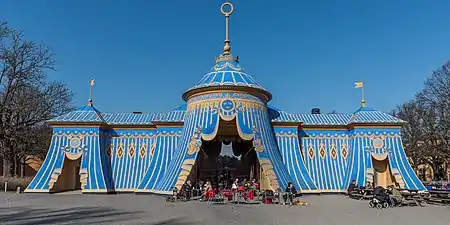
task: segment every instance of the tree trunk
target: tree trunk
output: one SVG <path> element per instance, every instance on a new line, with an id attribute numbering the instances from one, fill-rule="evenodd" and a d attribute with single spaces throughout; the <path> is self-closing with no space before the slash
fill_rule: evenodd
<path id="1" fill-rule="evenodd" d="M 10 171 L 11 177 L 15 177 L 16 175 L 16 164 L 15 160 L 12 160 L 9 162 L 11 163 L 10 166 Z M 14 159 L 14 157 L 12 158 Z"/>
<path id="2" fill-rule="evenodd" d="M 6 177 L 10 177 L 12 176 L 11 171 L 11 165 L 12 167 L 10 160 L 4 159 L 3 160 L 3 176 Z"/>
<path id="3" fill-rule="evenodd" d="M 22 179 L 25 175 L 26 165 L 25 159 L 22 159 L 22 161 L 20 165 L 20 176 Z"/>
<path id="4" fill-rule="evenodd" d="M 14 169 L 13 174 L 13 176 L 16 177 L 18 173 L 18 165 L 17 156 L 14 156 L 14 162 L 13 171 Z"/>

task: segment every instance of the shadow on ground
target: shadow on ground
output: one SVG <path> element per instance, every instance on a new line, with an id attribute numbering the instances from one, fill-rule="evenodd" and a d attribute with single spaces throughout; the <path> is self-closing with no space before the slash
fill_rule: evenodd
<path id="1" fill-rule="evenodd" d="M 2 207 L 0 210 L 0 218 L 1 224 L 44 224 L 80 224 L 117 223 L 122 223 L 130 220 L 135 219 L 134 215 L 142 212 L 125 212 L 105 207 L 78 207 L 63 209 L 37 209 L 26 207 Z"/>
<path id="2" fill-rule="evenodd" d="M 171 219 L 163 221 L 156 222 L 154 223 L 149 223 L 152 225 L 170 225 L 168 224 L 173 225 L 189 225 L 187 224 L 191 225 L 196 223 L 190 223 L 185 221 L 181 221 L 184 219 L 178 218 L 174 218 L 176 219 Z"/>

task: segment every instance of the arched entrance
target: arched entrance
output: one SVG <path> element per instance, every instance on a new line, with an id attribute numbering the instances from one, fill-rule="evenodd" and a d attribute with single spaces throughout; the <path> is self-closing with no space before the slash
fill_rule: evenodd
<path id="1" fill-rule="evenodd" d="M 51 193 L 59 192 L 79 190 L 81 190 L 80 174 L 81 158 L 83 157 L 79 157 L 76 159 L 72 160 L 66 156 L 65 155 L 63 166 L 61 172 L 56 181 L 56 182 L 50 190 Z"/>
<path id="2" fill-rule="evenodd" d="M 388 156 L 383 159 L 376 159 L 376 158 L 372 156 L 372 161 L 374 172 L 374 176 L 373 183 L 374 181 L 374 186 L 381 186 L 385 188 L 386 188 L 391 185 L 395 185 L 395 179 L 390 169 Z"/>
<path id="3" fill-rule="evenodd" d="M 235 120 L 227 121 L 220 120 L 218 131 L 214 139 L 209 141 L 202 140 L 202 144 L 195 165 L 192 169 L 190 179 L 194 181 L 200 180 L 205 181 L 210 180 L 214 186 L 221 183 L 227 186 L 231 186 L 233 180 L 237 178 L 241 181 L 255 179 L 260 181 L 260 167 L 257 155 L 253 145 L 253 140 L 243 140 L 238 134 Z"/>

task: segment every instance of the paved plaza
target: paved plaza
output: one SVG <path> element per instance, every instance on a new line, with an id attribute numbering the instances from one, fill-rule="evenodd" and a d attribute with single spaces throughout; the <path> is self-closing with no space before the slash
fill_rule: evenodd
<path id="1" fill-rule="evenodd" d="M 345 196 L 336 195 L 314 196 L 307 196 L 302 198 L 310 203 L 309 207 L 296 206 L 262 205 L 210 205 L 199 202 L 175 203 L 166 203 L 164 198 L 159 196 L 126 194 L 114 195 L 103 195 L 55 194 L 51 195 L 45 194 L 28 194 L 0 193 L 0 224 L 151 224 L 157 225 L 168 224 L 256 224 L 279 224 L 288 225 L 292 224 L 319 225 L 349 225 L 353 224 L 368 225 L 389 225 L 403 225 L 450 224 L 450 207 L 434 206 L 397 208 L 386 210 L 371 209 L 367 207 L 367 201 L 361 201 L 349 199 Z"/>

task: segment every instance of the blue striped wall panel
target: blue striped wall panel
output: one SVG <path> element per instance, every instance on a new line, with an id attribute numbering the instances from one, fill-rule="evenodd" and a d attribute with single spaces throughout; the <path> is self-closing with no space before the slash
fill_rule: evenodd
<path id="1" fill-rule="evenodd" d="M 332 130 L 328 131 L 324 130 L 302 130 L 301 140 L 302 146 L 302 154 L 305 161 L 305 164 L 318 190 L 325 191 L 341 191 L 342 182 L 348 167 L 349 145 L 349 139 L 347 131 Z"/>
<path id="2" fill-rule="evenodd" d="M 282 154 L 283 162 L 286 166 L 288 171 L 291 176 L 291 181 L 296 187 L 304 192 L 307 191 L 313 191 L 318 190 L 306 167 L 304 157 L 300 149 L 299 136 L 297 127 L 275 127 L 274 129 L 277 140 L 278 146 Z"/>
<path id="3" fill-rule="evenodd" d="M 55 128 L 53 132 L 52 140 L 48 154 L 43 164 L 31 183 L 26 190 L 28 192 L 50 192 L 62 171 L 65 158 L 74 160 L 81 157 L 80 176 L 81 185 L 84 192 L 106 192 L 110 190 L 108 172 L 103 165 L 101 145 L 100 136 L 101 132 L 99 128 Z"/>
<path id="4" fill-rule="evenodd" d="M 168 192 L 180 182 L 184 183 L 183 180 L 179 181 L 181 172 L 186 174 L 181 175 L 181 179 L 186 179 L 191 169 L 195 162 L 201 143 L 197 143 L 200 139 L 200 129 L 210 129 L 218 124 L 218 114 L 213 114 L 206 108 L 201 108 L 199 107 L 186 112 L 185 121 L 181 136 L 172 159 L 169 164 L 167 170 L 163 175 L 162 179 L 154 181 L 156 185 L 154 189 L 161 192 Z"/>
<path id="5" fill-rule="evenodd" d="M 135 192 L 149 192 L 154 190 L 156 185 L 162 178 L 167 170 L 168 165 L 172 160 L 175 150 L 178 145 L 182 129 L 181 127 L 161 127 L 156 130 L 154 148 L 152 151 L 152 157 L 145 173 L 140 182 L 136 188 Z"/>
<path id="6" fill-rule="evenodd" d="M 112 170 L 112 178 L 115 191 L 121 192 L 126 191 L 134 191 L 137 186 L 141 181 L 150 164 L 150 161 L 152 157 L 155 146 L 156 135 L 156 130 L 132 130 L 129 129 L 125 130 L 112 130 L 108 131 L 107 150 L 106 156 L 110 158 L 110 162 Z"/>
<path id="7" fill-rule="evenodd" d="M 349 165 L 342 188 L 346 188 L 352 180 L 356 180 L 359 185 L 363 185 L 368 181 L 373 181 L 372 177 L 374 173 L 373 169 L 372 158 L 387 158 L 389 161 L 389 168 L 395 179 L 395 182 L 399 184 L 401 188 L 404 188 L 416 190 L 425 190 L 425 188 L 418 178 L 407 160 L 403 147 L 401 143 L 400 129 L 357 128 L 357 129 L 352 130 L 351 136 L 353 141 Z"/>
<path id="8" fill-rule="evenodd" d="M 63 161 L 65 156 L 64 152 L 61 149 L 61 147 L 66 145 L 68 139 L 64 138 L 60 135 L 58 135 L 59 132 L 56 128 L 53 133 L 49 150 L 45 159 L 42 165 L 37 173 L 25 191 L 28 192 L 50 192 L 49 184 L 51 179 L 52 174 L 54 173 L 56 169 L 60 171 L 62 170 Z"/>

